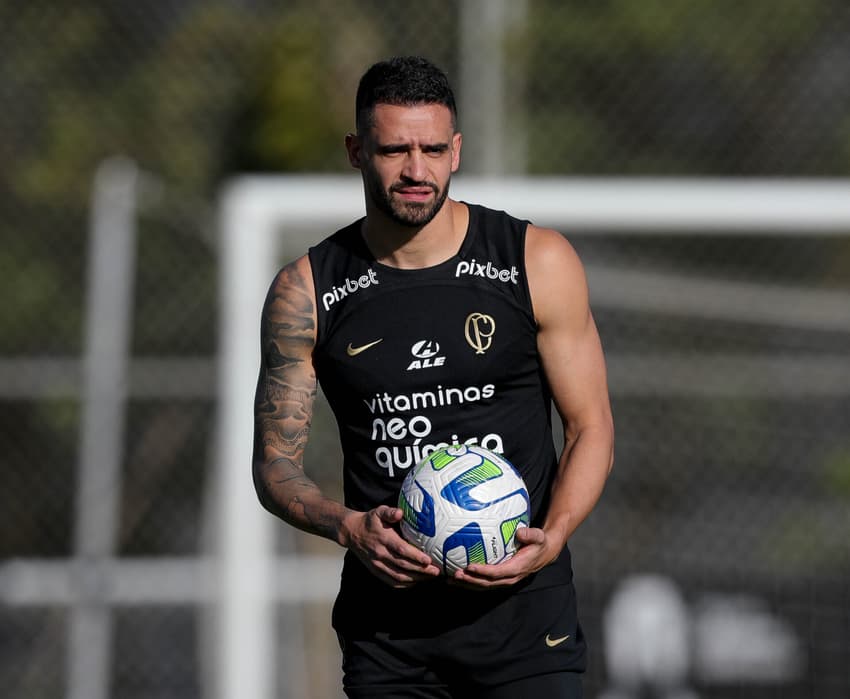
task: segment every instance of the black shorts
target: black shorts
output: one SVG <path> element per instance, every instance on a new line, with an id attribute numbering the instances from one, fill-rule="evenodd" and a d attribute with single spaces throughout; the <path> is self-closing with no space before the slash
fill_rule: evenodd
<path id="1" fill-rule="evenodd" d="M 426 623 L 434 619 L 418 618 L 416 606 L 393 606 L 393 625 L 359 623 L 359 628 L 346 624 L 338 601 L 334 617 L 343 657 L 343 684 L 348 697 L 438 698 L 491 699 L 532 696 L 581 697 L 580 673 L 585 669 L 586 645 L 576 614 L 575 592 L 571 583 L 496 595 L 468 592 L 452 597 L 451 608 L 458 610 L 458 615 L 438 613 L 432 604 L 427 612 L 442 618 L 458 618 L 460 623 Z M 357 616 L 364 621 L 370 617 L 361 605 Z M 383 618 L 388 605 L 381 605 L 376 618 Z M 470 602 L 461 608 L 464 598 Z"/>

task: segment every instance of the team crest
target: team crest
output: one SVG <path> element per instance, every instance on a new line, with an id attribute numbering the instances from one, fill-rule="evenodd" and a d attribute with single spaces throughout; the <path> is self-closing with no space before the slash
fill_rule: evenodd
<path id="1" fill-rule="evenodd" d="M 476 350 L 476 354 L 484 354 L 491 346 L 496 327 L 494 318 L 491 315 L 475 312 L 468 315 L 465 322 L 465 337 L 469 345 Z"/>

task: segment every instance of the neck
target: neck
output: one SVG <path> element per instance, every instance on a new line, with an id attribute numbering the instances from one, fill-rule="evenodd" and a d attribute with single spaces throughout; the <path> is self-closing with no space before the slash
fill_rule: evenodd
<path id="1" fill-rule="evenodd" d="M 393 222 L 379 211 L 369 210 L 363 226 L 362 234 L 368 248 L 377 261 L 388 266 L 404 269 L 416 269 L 434 266 L 443 262 L 457 253 L 465 236 L 468 222 L 468 211 L 465 205 L 447 198 L 443 206 L 435 217 L 425 226 L 418 228 L 403 227 Z"/>

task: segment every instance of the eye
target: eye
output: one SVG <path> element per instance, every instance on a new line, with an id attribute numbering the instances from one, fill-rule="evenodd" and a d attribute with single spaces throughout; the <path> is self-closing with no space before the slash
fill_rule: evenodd
<path id="1" fill-rule="evenodd" d="M 422 150 L 424 154 L 435 158 L 438 158 L 443 155 L 448 151 L 448 146 L 442 144 L 440 145 L 423 147 Z"/>
<path id="2" fill-rule="evenodd" d="M 386 146 L 380 147 L 377 150 L 378 155 L 385 157 L 396 157 L 403 154 L 407 152 L 407 148 L 404 146 Z"/>

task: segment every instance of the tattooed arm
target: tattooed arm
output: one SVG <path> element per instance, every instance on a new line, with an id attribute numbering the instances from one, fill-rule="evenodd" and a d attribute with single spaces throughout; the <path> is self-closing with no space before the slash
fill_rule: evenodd
<path id="1" fill-rule="evenodd" d="M 323 497 L 315 483 L 306 476 L 303 470 L 303 454 L 310 428 L 317 383 L 311 357 L 315 339 L 315 312 L 311 279 L 308 266 L 303 258 L 280 271 L 269 290 L 263 309 L 261 332 L 261 368 L 255 397 L 254 478 L 259 498 L 265 508 L 298 528 L 336 540 L 338 523 L 344 515 L 344 507 Z"/>
<path id="2" fill-rule="evenodd" d="M 260 502 L 267 510 L 301 530 L 330 539 L 353 551 L 376 576 L 393 586 L 404 587 L 439 573 L 428 557 L 404 541 L 394 529 L 401 516 L 400 510 L 382 505 L 368 512 L 357 512 L 326 496 L 304 472 L 303 456 L 310 430 L 317 383 L 312 357 L 316 335 L 315 291 L 308 256 L 303 256 L 280 271 L 270 288 L 263 309 L 261 335 L 261 365 L 256 393 L 253 467 L 254 481 Z"/>

